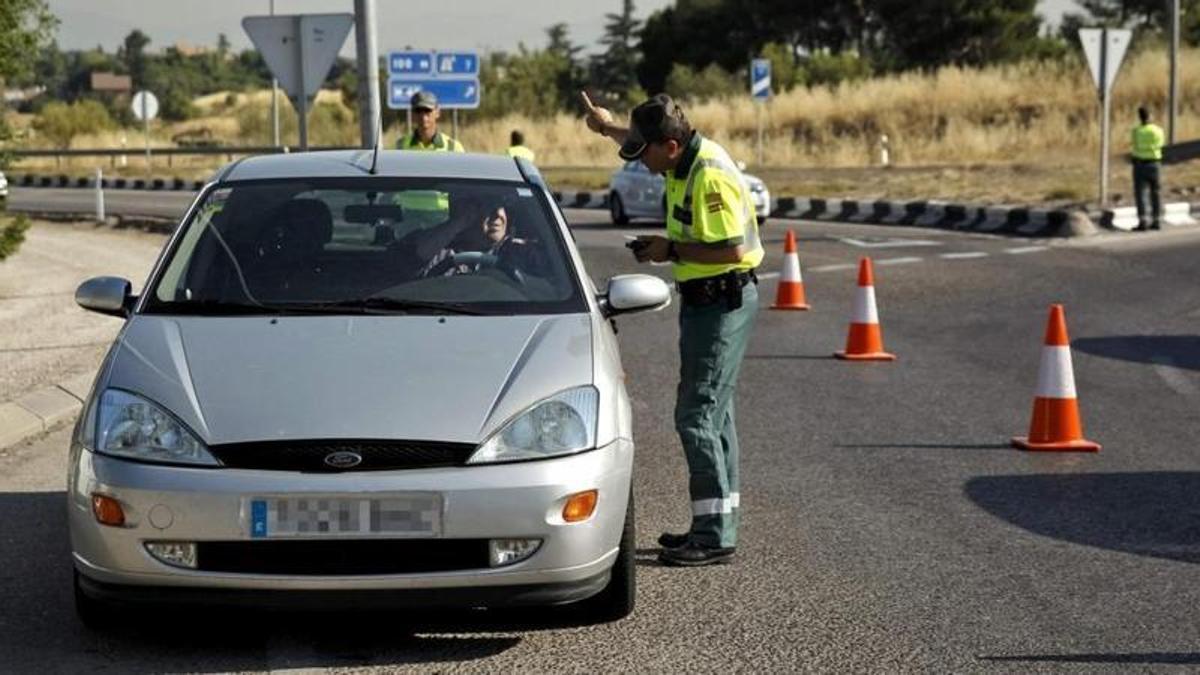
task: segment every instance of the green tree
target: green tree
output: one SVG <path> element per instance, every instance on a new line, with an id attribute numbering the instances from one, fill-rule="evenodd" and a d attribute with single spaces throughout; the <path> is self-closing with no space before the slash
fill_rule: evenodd
<path id="1" fill-rule="evenodd" d="M 606 96 L 616 102 L 628 104 L 638 93 L 637 67 L 640 56 L 637 43 L 642 22 L 634 18 L 634 0 L 623 0 L 621 14 L 606 13 L 606 27 L 600 42 L 606 49 L 592 60 L 590 83 Z"/>
<path id="2" fill-rule="evenodd" d="M 151 41 L 149 37 L 139 29 L 134 29 L 125 38 L 122 45 L 118 50 L 118 57 L 125 65 L 127 72 L 131 75 L 135 87 L 146 87 L 146 59 L 145 48 Z"/>
<path id="3" fill-rule="evenodd" d="M 900 69 L 919 68 L 932 68 L 946 64 L 977 65 L 1020 59 L 1035 53 L 1040 45 L 1041 18 L 1035 13 L 1037 0 L 874 0 L 873 4 L 880 25 L 884 27 L 880 46 L 886 55 L 887 65 Z"/>
<path id="4" fill-rule="evenodd" d="M 93 99 L 83 99 L 72 103 L 52 102 L 45 106 L 34 121 L 34 128 L 60 148 L 69 148 L 71 142 L 76 136 L 104 131 L 113 128 L 115 124 L 104 105 Z"/>
<path id="5" fill-rule="evenodd" d="M 0 0 L 0 81 L 18 81 L 32 74 L 39 53 L 49 44 L 58 21 L 50 12 L 44 0 Z M 22 216 L 8 218 L 3 215 L 5 204 L 0 202 L 0 261 L 14 255 L 22 242 L 29 225 L 28 220 Z M 0 149 L 6 147 L 13 133 L 0 109 Z M 0 170 L 6 169 L 10 162 L 10 156 L 0 150 Z"/>

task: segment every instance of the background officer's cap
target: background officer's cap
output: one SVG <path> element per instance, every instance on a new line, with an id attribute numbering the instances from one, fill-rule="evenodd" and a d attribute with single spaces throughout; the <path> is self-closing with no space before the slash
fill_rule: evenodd
<path id="1" fill-rule="evenodd" d="M 422 90 L 413 95 L 410 100 L 410 105 L 413 110 L 435 110 L 438 106 L 438 98 L 431 92 Z"/>
<path id="2" fill-rule="evenodd" d="M 687 136 L 690 130 L 690 126 L 681 108 L 667 94 L 659 94 L 634 108 L 631 114 L 630 134 L 619 150 L 620 157 L 628 161 L 638 159 L 644 152 L 648 144 L 673 138 L 679 140 Z"/>

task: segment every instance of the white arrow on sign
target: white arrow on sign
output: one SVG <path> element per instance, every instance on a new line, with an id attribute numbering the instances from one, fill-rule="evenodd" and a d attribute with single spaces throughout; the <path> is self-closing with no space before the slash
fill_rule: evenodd
<path id="1" fill-rule="evenodd" d="M 257 16 L 246 16 L 242 22 L 244 29 L 289 97 L 307 107 L 307 98 L 314 95 L 324 80 L 354 21 L 353 15 L 348 13 L 326 14 Z"/>

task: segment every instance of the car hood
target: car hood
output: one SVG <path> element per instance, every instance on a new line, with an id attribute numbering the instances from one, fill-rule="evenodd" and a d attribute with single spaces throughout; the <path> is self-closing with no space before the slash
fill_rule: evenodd
<path id="1" fill-rule="evenodd" d="M 121 333 L 105 385 L 140 394 L 165 408 L 190 427 L 207 444 L 268 440 L 345 438 L 435 440 L 478 443 L 510 417 L 539 400 L 566 388 L 593 383 L 591 328 L 587 315 L 492 317 L 427 316 L 317 317 L 167 317 L 136 315 Z"/>

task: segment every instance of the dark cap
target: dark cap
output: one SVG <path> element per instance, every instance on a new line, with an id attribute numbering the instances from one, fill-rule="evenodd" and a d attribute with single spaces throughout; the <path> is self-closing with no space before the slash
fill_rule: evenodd
<path id="1" fill-rule="evenodd" d="M 415 110 L 420 109 L 435 110 L 438 106 L 438 99 L 432 92 L 421 90 L 416 93 L 410 98 L 410 107 Z"/>
<path id="2" fill-rule="evenodd" d="M 681 108 L 667 94 L 658 94 L 633 109 L 630 116 L 630 133 L 618 152 L 623 160 L 637 160 L 644 152 L 648 144 L 674 138 L 682 143 L 690 133 L 691 128 Z"/>

